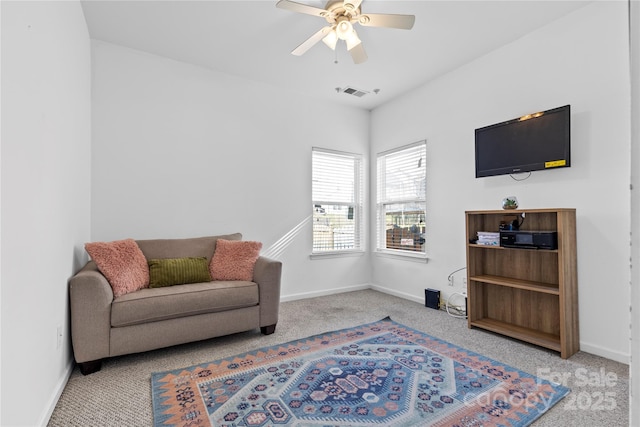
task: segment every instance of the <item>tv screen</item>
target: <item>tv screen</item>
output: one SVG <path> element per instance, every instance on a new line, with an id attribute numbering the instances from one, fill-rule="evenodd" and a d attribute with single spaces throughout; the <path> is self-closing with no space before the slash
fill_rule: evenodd
<path id="1" fill-rule="evenodd" d="M 507 121 L 476 129 L 475 134 L 475 150 L 476 178 L 482 177 L 535 171 L 566 167 L 570 167 L 570 104 L 545 111 L 531 114 Z"/>

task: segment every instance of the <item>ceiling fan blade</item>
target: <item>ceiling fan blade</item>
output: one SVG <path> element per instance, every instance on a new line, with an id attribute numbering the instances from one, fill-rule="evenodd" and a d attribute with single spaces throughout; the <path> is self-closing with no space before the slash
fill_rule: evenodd
<path id="1" fill-rule="evenodd" d="M 392 28 L 401 29 L 410 29 L 414 26 L 415 19 L 415 15 L 377 14 L 367 14 L 369 13 L 360 15 L 358 22 L 363 26 Z"/>
<path id="2" fill-rule="evenodd" d="M 288 0 L 280 0 L 276 5 L 276 7 L 280 8 L 294 12 L 306 14 L 320 17 L 324 17 L 327 13 L 326 9 L 322 9 Z"/>
<path id="3" fill-rule="evenodd" d="M 368 59 L 368 57 L 365 51 L 362 43 L 358 43 L 358 44 L 352 47 L 349 51 L 353 60 L 355 64 L 360 64 L 364 62 Z"/>
<path id="4" fill-rule="evenodd" d="M 362 0 L 344 0 L 343 3 L 343 7 L 348 11 L 353 11 L 357 10 L 360 6 L 362 2 Z"/>
<path id="5" fill-rule="evenodd" d="M 324 38 L 332 29 L 331 25 L 322 28 L 297 47 L 291 52 L 293 55 L 300 56 L 302 55 L 314 45 Z"/>

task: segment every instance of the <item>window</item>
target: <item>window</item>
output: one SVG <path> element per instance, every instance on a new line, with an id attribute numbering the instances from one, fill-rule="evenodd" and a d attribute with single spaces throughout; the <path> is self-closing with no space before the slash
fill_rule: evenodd
<path id="1" fill-rule="evenodd" d="M 312 157 L 313 254 L 362 250 L 362 157 L 359 155 L 313 148 Z"/>
<path id="2" fill-rule="evenodd" d="M 378 154 L 377 159 L 377 228 L 378 232 L 377 247 L 379 251 L 394 251 L 398 253 L 425 253 L 426 182 L 426 140 L 397 149 Z"/>

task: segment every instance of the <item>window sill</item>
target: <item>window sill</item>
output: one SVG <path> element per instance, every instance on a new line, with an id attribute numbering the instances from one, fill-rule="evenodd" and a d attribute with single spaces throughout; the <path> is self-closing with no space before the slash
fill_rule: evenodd
<path id="1" fill-rule="evenodd" d="M 426 253 L 414 253 L 402 251 L 395 251 L 389 250 L 379 249 L 375 252 L 377 256 L 398 259 L 409 261 L 424 263 L 428 263 L 428 257 Z"/>
<path id="2" fill-rule="evenodd" d="M 351 257 L 362 256 L 366 253 L 361 250 L 351 250 L 347 251 L 338 251 L 324 252 L 314 253 L 310 254 L 310 260 L 319 259 L 334 258 Z"/>

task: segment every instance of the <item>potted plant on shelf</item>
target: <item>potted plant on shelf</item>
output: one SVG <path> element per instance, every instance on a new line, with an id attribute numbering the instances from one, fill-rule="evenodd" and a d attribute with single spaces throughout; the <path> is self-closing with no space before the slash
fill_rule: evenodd
<path id="1" fill-rule="evenodd" d="M 517 209 L 518 207 L 518 202 L 516 197 L 514 196 L 507 196 L 509 197 L 505 197 L 502 201 L 502 208 L 505 209 Z"/>

